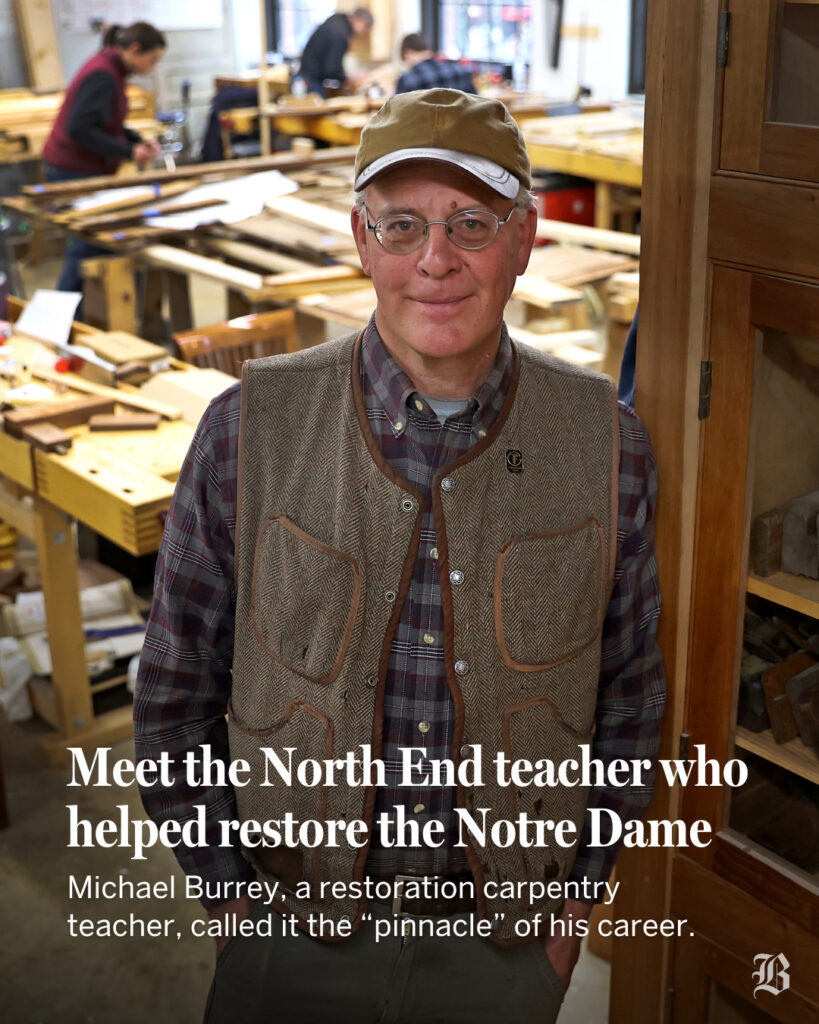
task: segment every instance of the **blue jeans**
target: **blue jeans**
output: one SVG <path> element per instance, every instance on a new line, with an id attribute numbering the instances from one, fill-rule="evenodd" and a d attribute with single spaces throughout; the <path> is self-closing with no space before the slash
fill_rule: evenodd
<path id="1" fill-rule="evenodd" d="M 82 279 L 80 268 L 82 260 L 102 255 L 108 255 L 109 251 L 78 238 L 69 238 L 67 241 L 63 265 L 57 285 L 58 291 L 82 292 Z M 46 180 L 51 183 L 81 179 L 91 177 L 88 173 L 61 169 L 45 163 L 44 167 Z"/>

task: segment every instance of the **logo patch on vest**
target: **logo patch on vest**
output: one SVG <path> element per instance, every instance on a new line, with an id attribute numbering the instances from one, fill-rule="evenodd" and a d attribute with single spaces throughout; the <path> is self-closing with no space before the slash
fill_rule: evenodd
<path id="1" fill-rule="evenodd" d="M 522 473 L 523 469 L 522 454 L 519 450 L 506 450 L 506 467 L 509 472 L 514 473 Z"/>

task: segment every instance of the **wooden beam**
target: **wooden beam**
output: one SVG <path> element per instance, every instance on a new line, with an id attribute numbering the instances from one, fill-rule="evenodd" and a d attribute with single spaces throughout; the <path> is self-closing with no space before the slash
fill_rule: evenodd
<path id="1" fill-rule="evenodd" d="M 111 399 L 118 404 L 146 411 L 159 413 L 164 418 L 171 420 L 181 419 L 181 411 L 176 407 L 141 396 L 137 389 L 131 390 L 125 387 L 113 388 L 87 381 L 74 375 L 61 374 L 44 368 L 32 368 L 32 377 L 67 386 L 74 390 Z"/>
<path id="2" fill-rule="evenodd" d="M 281 153 L 239 160 L 221 161 L 178 168 L 174 171 L 151 171 L 134 175 L 106 176 L 54 183 L 22 186 L 22 193 L 32 198 L 49 201 L 57 197 L 77 196 L 96 190 L 128 187 L 175 181 L 193 178 L 217 176 L 223 178 L 275 169 L 285 172 L 320 166 L 347 164 L 352 165 L 358 147 L 350 146 L 317 151 L 309 156 L 286 153 Z"/>
<path id="3" fill-rule="evenodd" d="M 233 267 L 221 261 L 166 245 L 152 245 L 142 250 L 141 254 L 150 264 L 179 272 L 197 274 L 217 281 L 245 292 L 259 292 L 264 288 L 265 280 L 263 275 Z"/>
<path id="4" fill-rule="evenodd" d="M 19 35 L 21 41 L 31 86 L 36 89 L 51 90 L 64 88 L 65 80 L 61 63 L 55 30 L 53 14 L 50 0 L 14 0 L 13 4 Z"/>
<path id="5" fill-rule="evenodd" d="M 641 236 L 627 233 L 567 223 L 565 222 L 539 218 L 537 228 L 537 237 L 554 239 L 561 241 L 572 242 L 590 247 L 639 256 L 641 248 Z"/>

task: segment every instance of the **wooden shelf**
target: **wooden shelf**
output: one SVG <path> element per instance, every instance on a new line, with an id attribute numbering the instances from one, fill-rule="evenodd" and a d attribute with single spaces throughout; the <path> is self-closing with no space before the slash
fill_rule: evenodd
<path id="1" fill-rule="evenodd" d="M 762 578 L 749 574 L 747 581 L 747 592 L 784 606 L 813 618 L 819 619 L 819 581 L 783 572 L 777 572 L 766 578 Z"/>
<path id="2" fill-rule="evenodd" d="M 797 738 L 783 744 L 776 744 L 770 729 L 757 734 L 738 725 L 735 739 L 736 745 L 814 783 L 819 785 L 819 756 L 813 749 L 808 747 Z"/>

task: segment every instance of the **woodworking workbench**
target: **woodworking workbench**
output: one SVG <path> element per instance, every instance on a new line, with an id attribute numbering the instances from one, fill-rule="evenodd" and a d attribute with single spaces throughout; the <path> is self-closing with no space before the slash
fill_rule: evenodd
<path id="1" fill-rule="evenodd" d="M 521 124 L 533 169 L 561 172 L 588 178 L 595 182 L 595 227 L 610 230 L 613 226 L 615 186 L 622 186 L 636 192 L 642 185 L 642 156 L 643 140 L 642 123 L 627 114 L 612 111 L 556 118 L 530 118 Z"/>
<path id="2" fill-rule="evenodd" d="M 0 163 L 7 163 L 38 159 L 64 98 L 64 92 L 56 91 L 44 93 L 21 88 L 0 90 Z M 164 130 L 162 125 L 155 120 L 156 112 L 155 94 L 129 84 L 126 89 L 128 101 L 128 112 L 126 126 L 146 136 L 156 136 Z"/>
<path id="3" fill-rule="evenodd" d="M 131 733 L 131 705 L 97 715 L 94 710 L 94 692 L 111 684 L 89 682 L 73 534 L 75 521 L 79 520 L 135 556 L 157 550 L 162 532 L 162 514 L 169 506 L 178 474 L 195 428 L 181 419 L 180 411 L 142 397 L 137 388 L 108 389 L 69 373 L 59 376 L 61 390 L 54 399 L 59 411 L 50 413 L 69 442 L 48 451 L 17 435 L 37 413 L 38 406 L 19 407 L 5 417 L 19 420 L 14 428 L 7 422 L 0 431 L 0 518 L 36 542 L 46 609 L 53 668 L 52 681 L 36 680 L 30 689 L 36 713 L 55 729 L 41 744 L 50 760 L 57 764 L 64 757 L 66 745 L 107 745 Z M 162 412 L 155 429 L 93 430 L 86 415 L 72 410 L 90 397 L 98 409 L 119 410 L 117 421 L 145 426 L 146 410 Z M 57 376 L 43 367 L 42 357 L 46 349 L 33 340 L 14 334 L 5 348 L 13 347 L 16 366 L 27 365 L 35 382 L 53 382 Z M 87 342 L 93 334 L 104 343 L 105 335 L 83 325 L 75 325 L 76 340 Z M 15 318 L 22 305 L 11 299 L 11 315 Z M 0 392 L 5 395 L 10 383 L 0 378 Z M 179 373 L 201 373 L 186 366 Z M 96 426 L 110 426 L 110 422 L 97 420 Z"/>

